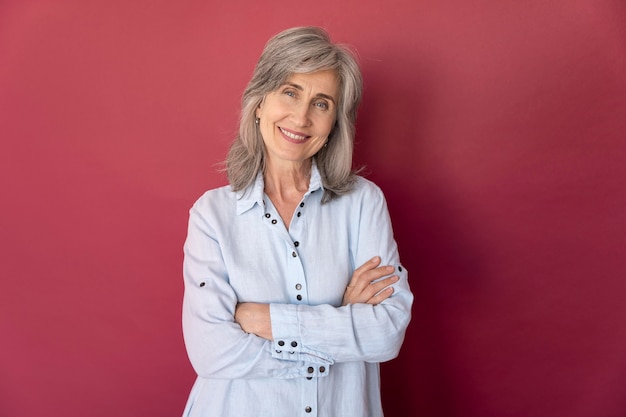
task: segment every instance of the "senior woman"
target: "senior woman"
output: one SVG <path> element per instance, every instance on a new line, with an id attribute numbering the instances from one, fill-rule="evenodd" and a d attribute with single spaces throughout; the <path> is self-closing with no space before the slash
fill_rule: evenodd
<path id="1" fill-rule="evenodd" d="M 379 363 L 395 358 L 399 352 L 409 320 L 413 298 L 408 283 L 406 269 L 401 266 L 385 199 L 378 187 L 352 170 L 352 154 L 357 108 L 361 99 L 362 81 L 358 64 L 347 48 L 331 42 L 326 32 L 318 27 L 292 28 L 273 36 L 266 45 L 243 96 L 239 132 L 225 160 L 230 185 L 208 191 L 191 207 L 184 257 L 183 332 L 189 359 L 197 374 L 183 416 L 224 417 L 279 416 L 359 417 L 382 416 L 379 380 Z"/>

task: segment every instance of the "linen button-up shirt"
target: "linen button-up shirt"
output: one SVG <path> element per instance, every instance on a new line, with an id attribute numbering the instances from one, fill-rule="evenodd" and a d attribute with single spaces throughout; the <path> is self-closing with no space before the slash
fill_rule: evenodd
<path id="1" fill-rule="evenodd" d="M 319 173 L 314 163 L 309 188 L 295 211 L 288 230 L 265 192 L 262 174 L 247 189 L 234 193 L 229 185 L 208 191 L 196 201 L 190 211 L 188 234 L 184 247 L 183 275 L 185 287 L 183 305 L 183 334 L 190 361 L 198 376 L 189 396 L 184 412 L 187 417 L 313 416 L 324 417 L 378 417 L 383 415 L 380 398 L 379 363 L 398 356 L 410 318 L 413 299 L 407 279 L 407 271 L 401 264 L 384 195 L 375 184 L 359 176 L 351 193 L 322 204 L 323 187 Z M 362 304 L 341 305 L 344 292 L 355 269 L 375 256 L 380 256 L 384 265 L 393 265 L 399 281 L 393 284 L 394 294 L 378 305 Z M 233 319 L 237 302 L 269 303 L 273 341 L 244 332 Z"/>

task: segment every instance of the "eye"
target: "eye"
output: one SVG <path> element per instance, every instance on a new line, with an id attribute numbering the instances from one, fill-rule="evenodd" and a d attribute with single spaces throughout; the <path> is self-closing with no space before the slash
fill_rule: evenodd
<path id="1" fill-rule="evenodd" d="M 322 109 L 323 110 L 328 110 L 329 107 L 327 102 L 323 101 L 319 101 L 314 103 L 314 105 L 318 108 Z"/>
<path id="2" fill-rule="evenodd" d="M 283 94 L 284 94 L 290 97 L 296 97 L 296 92 L 292 90 L 288 89 L 283 92 Z"/>

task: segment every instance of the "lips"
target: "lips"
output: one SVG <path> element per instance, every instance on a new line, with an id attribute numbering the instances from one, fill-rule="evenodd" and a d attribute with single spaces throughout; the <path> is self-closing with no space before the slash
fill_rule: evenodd
<path id="1" fill-rule="evenodd" d="M 279 129 L 283 135 L 290 139 L 297 141 L 303 141 L 309 138 L 310 136 L 299 134 L 296 133 L 285 129 L 281 127 L 279 127 Z"/>

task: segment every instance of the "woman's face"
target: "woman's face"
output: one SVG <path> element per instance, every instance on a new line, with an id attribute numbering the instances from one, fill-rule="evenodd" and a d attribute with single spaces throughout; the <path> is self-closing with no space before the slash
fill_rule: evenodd
<path id="1" fill-rule="evenodd" d="M 276 90 L 266 95 L 256 112 L 256 116 L 259 120 L 259 127 L 267 152 L 268 166 L 278 163 L 291 163 L 300 164 L 315 155 L 325 143 L 335 124 L 339 89 L 337 77 L 335 71 L 320 71 L 306 74 L 297 73 L 292 75 L 285 83 Z"/>

